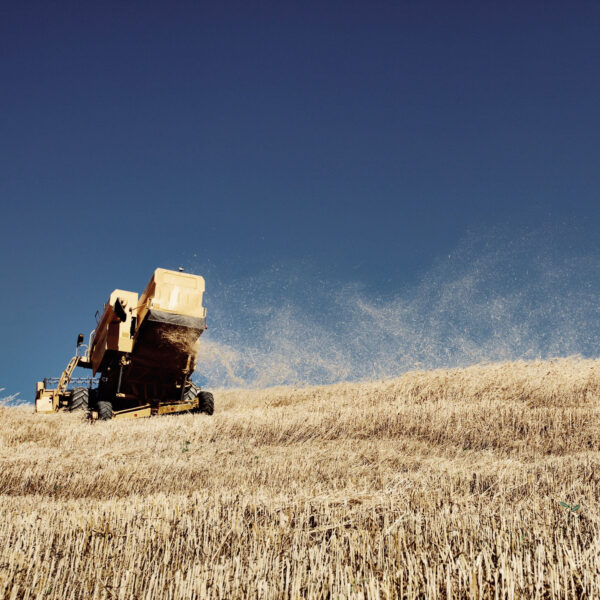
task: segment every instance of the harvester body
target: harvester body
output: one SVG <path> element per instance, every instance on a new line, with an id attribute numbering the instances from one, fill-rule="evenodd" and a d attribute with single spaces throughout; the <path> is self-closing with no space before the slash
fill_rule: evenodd
<path id="1" fill-rule="evenodd" d="M 86 404 L 93 416 L 97 415 L 101 418 L 122 417 L 139 417 L 186 411 L 201 411 L 212 415 L 213 399 L 210 393 L 201 391 L 190 379 L 196 365 L 197 345 L 200 336 L 206 328 L 206 310 L 202 304 L 205 287 L 204 279 L 200 276 L 157 268 L 142 294 L 118 289 L 111 293 L 90 339 L 85 353 L 74 356 L 63 373 L 56 389 L 48 389 L 44 382 L 38 382 L 36 392 L 36 412 L 50 412 L 71 407 L 69 399 L 74 395 L 67 388 L 73 369 L 77 366 L 91 369 L 94 376 L 99 375 L 97 388 L 90 387 Z"/>

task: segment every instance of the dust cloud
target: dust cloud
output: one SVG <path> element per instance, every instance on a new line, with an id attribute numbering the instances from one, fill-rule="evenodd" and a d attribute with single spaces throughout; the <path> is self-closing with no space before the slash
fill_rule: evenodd
<path id="1" fill-rule="evenodd" d="M 599 277 L 600 255 L 594 251 L 574 253 L 557 243 L 557 236 L 538 231 L 513 241 L 498 235 L 472 236 L 447 256 L 437 261 L 412 287 L 380 296 L 355 283 L 342 283 L 309 275 L 304 268 L 278 265 L 254 277 L 214 286 L 208 272 L 206 301 L 211 327 L 201 338 L 196 376 L 203 385 L 221 387 L 262 387 L 283 384 L 318 384 L 394 377 L 413 369 L 466 366 L 473 363 L 575 355 L 596 356 L 600 329 Z"/>

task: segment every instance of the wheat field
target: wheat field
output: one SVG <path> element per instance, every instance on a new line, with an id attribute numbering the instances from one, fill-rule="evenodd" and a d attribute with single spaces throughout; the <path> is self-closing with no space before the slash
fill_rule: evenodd
<path id="1" fill-rule="evenodd" d="M 571 359 L 479 365 L 463 369 L 414 372 L 392 380 L 313 387 L 217 391 L 215 416 L 186 415 L 131 421 L 87 422 L 78 414 L 33 415 L 30 407 L 0 408 L 0 597 L 9 599 L 350 598 L 557 598 L 600 598 L 600 360 Z"/>

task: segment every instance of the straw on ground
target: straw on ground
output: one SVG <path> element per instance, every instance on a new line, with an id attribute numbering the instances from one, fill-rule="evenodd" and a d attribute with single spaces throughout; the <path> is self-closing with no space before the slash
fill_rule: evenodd
<path id="1" fill-rule="evenodd" d="M 0 408 L 0 598 L 87 598 L 575 598 L 600 596 L 600 361 L 571 358 L 544 362 L 479 365 L 465 369 L 410 373 L 396 380 L 317 387 L 219 391 L 215 416 L 192 415 L 90 424 L 73 414 L 35 415 L 25 408 Z"/>

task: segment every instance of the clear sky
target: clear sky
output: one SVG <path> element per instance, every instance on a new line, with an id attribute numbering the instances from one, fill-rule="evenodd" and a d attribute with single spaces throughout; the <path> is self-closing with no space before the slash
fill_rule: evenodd
<path id="1" fill-rule="evenodd" d="M 58 374 L 70 356 L 77 332 L 94 328 L 93 315 L 115 287 L 141 291 L 155 267 L 185 268 L 207 275 L 207 305 L 228 286 L 262 276 L 276 265 L 296 265 L 321 280 L 361 285 L 373 298 L 393 295 L 413 285 L 472 234 L 502 229 L 505 242 L 541 227 L 562 228 L 553 247 L 558 256 L 596 255 L 599 223 L 600 5 L 594 2 L 429 2 L 207 3 L 30 2 L 5 4 L 0 20 L 0 273 L 0 386 L 29 398 L 38 378 Z M 312 292 L 298 285 L 291 303 Z"/>

